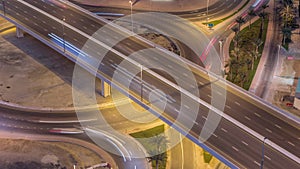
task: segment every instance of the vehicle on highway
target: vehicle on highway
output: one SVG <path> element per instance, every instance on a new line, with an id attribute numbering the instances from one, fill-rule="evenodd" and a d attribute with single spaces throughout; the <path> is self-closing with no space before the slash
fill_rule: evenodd
<path id="1" fill-rule="evenodd" d="M 76 128 L 52 128 L 48 131 L 51 133 L 62 134 L 80 134 L 84 133 L 84 131 L 80 129 Z"/>

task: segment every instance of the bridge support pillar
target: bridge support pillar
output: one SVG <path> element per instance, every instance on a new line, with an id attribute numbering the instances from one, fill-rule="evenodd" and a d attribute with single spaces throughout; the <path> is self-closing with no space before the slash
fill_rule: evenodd
<path id="1" fill-rule="evenodd" d="M 24 36 L 24 32 L 21 28 L 17 27 L 16 28 L 16 34 L 17 38 L 23 38 Z"/>
<path id="2" fill-rule="evenodd" d="M 111 86 L 103 80 L 101 80 L 101 94 L 103 97 L 107 97 L 110 96 L 111 92 Z"/>

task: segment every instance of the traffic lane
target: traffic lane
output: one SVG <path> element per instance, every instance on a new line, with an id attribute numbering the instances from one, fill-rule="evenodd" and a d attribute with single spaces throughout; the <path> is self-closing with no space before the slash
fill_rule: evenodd
<path id="1" fill-rule="evenodd" d="M 230 110 L 231 114 L 230 115 L 239 121 L 248 126 L 252 129 L 269 138 L 277 144 L 296 155 L 296 156 L 300 156 L 300 152 L 295 148 L 300 146 L 299 142 L 297 141 L 300 136 L 299 132 L 297 129 L 286 123 L 284 123 L 277 118 L 258 108 L 247 103 L 243 103 L 242 100 L 236 100 L 239 98 L 232 97 L 231 93 L 227 93 L 227 98 L 231 98 L 226 100 L 227 105 L 231 108 Z M 253 125 L 254 121 L 256 125 Z"/>
<path id="2" fill-rule="evenodd" d="M 223 152 L 225 152 L 225 155 L 233 151 L 232 157 L 234 157 L 234 161 L 242 162 L 242 164 L 248 168 L 256 168 L 261 159 L 262 141 L 258 140 L 254 137 L 233 124 L 224 119 L 223 118 L 218 127 L 214 132 L 214 136 L 213 134 L 208 141 L 213 146 L 220 146 L 219 149 L 222 149 Z M 282 166 L 282 163 L 290 163 L 289 167 L 294 168 L 299 167 L 299 164 L 292 160 L 284 156 L 279 152 L 269 147 L 269 149 L 265 151 L 265 164 L 267 168 L 284 168 L 287 166 Z M 225 142 L 225 145 L 219 142 Z M 229 145 L 226 143 L 231 143 Z M 245 160 L 242 159 L 249 159 Z"/>
<path id="3" fill-rule="evenodd" d="M 283 134 L 283 136 L 289 138 L 295 138 L 292 140 L 297 140 L 300 136 L 300 134 L 298 130 L 293 126 L 271 114 L 269 112 L 273 112 L 273 110 L 268 109 L 268 112 L 262 109 L 259 107 L 262 107 L 262 104 L 249 98 L 247 100 L 244 98 L 239 97 L 238 95 L 231 90 L 227 90 L 226 93 L 226 97 L 231 99 L 226 99 L 225 112 L 235 118 L 239 119 L 242 123 L 246 123 L 250 126 L 252 127 L 249 128 L 255 128 L 259 126 L 264 127 L 265 127 L 267 123 L 269 128 L 270 127 L 274 133 L 275 132 L 280 128 L 284 130 L 285 131 L 289 131 Z M 200 76 L 195 76 L 197 80 L 203 83 L 203 81 L 210 82 L 205 79 L 203 78 L 198 79 L 198 77 L 202 77 Z M 231 111 L 236 110 L 240 110 L 242 107 L 243 111 L 238 111 L 238 113 L 232 114 Z M 270 131 L 266 130 L 261 134 L 270 134 Z M 252 120 L 251 124 L 248 122 L 252 119 L 251 118 L 256 120 Z M 259 123 L 257 123 L 257 121 L 264 120 Z M 208 87 L 205 91 L 209 91 Z M 258 129 L 260 130 L 255 130 L 260 132 L 262 130 Z M 281 131 L 278 135 L 282 135 Z M 213 91 L 211 92 L 215 92 L 217 91 Z M 252 122 L 254 121 L 255 123 Z M 271 124 L 274 123 L 276 124 Z"/>
<path id="4" fill-rule="evenodd" d="M 185 18 L 193 22 L 200 21 L 205 21 L 208 17 L 210 21 L 211 20 L 214 20 L 214 18 L 223 17 L 227 15 L 230 15 L 230 12 L 241 3 L 242 3 L 242 0 L 237 0 L 239 1 L 229 2 L 225 1 L 221 1 L 221 4 L 217 5 L 219 6 L 209 7 L 208 10 L 208 16 L 206 9 L 202 10 L 198 13 L 187 15 L 178 15 Z"/>
<path id="5" fill-rule="evenodd" d="M 125 44 L 132 46 L 133 46 L 138 49 L 148 48 L 152 46 L 144 42 L 139 39 L 134 37 L 129 37 L 132 35 L 119 30 L 112 26 L 102 21 L 92 17 L 82 12 L 77 12 L 79 11 L 74 9 L 70 6 L 67 7 L 69 8 L 62 8 L 58 6 L 49 5 L 46 1 L 43 3 L 36 3 L 38 1 L 29 1 L 29 0 L 26 2 L 31 3 L 35 3 L 36 7 L 37 7 L 46 12 L 51 14 L 55 17 L 59 19 L 65 19 L 65 22 L 77 28 L 81 31 L 82 31 L 91 36 L 95 34 L 95 36 L 98 30 L 100 30 L 105 34 L 100 34 L 100 36 L 96 36 L 97 39 L 109 45 L 112 40 L 114 45 L 117 41 L 124 39 L 126 40 Z M 69 14 L 70 15 L 70 19 L 69 19 L 65 17 L 65 13 Z M 120 46 L 119 49 L 122 50 L 123 46 Z M 112 39 L 112 38 L 116 40 L 118 40 L 114 41 Z"/>

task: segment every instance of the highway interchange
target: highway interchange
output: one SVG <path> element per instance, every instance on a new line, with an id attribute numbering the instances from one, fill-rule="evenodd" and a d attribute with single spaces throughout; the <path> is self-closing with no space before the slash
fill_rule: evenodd
<path id="1" fill-rule="evenodd" d="M 290 125 L 287 120 L 285 121 L 275 116 L 275 112 L 252 98 L 244 96 L 242 97 L 233 89 L 227 90 L 224 94 L 224 89 L 218 85 L 214 85 L 215 89 L 220 91 L 218 93 L 222 98 L 226 94 L 226 100 L 224 112 L 240 122 L 298 157 L 300 156 L 298 148 L 300 136 L 299 130 L 299 126 Z M 231 160 L 240 167 L 255 168 L 260 166 L 262 141 L 250 135 L 245 133 L 245 131 L 223 118 L 214 133 L 205 143 L 210 146 L 224 157 Z M 49 33 L 53 33 L 57 35 L 62 35 L 61 28 L 63 24 L 42 15 L 38 12 L 31 9 L 22 3 L 15 1 L 9 1 L 6 10 L 6 14 L 22 22 L 41 35 L 47 38 Z M 70 25 L 89 35 L 94 34 L 101 27 L 106 24 L 81 12 L 78 11 L 69 6 L 62 8 L 46 3 L 28 0 L 26 2 L 40 9 L 60 20 L 66 18 L 65 22 Z M 171 121 L 177 120 L 178 125 L 188 125 L 191 120 L 188 114 L 190 107 L 199 104 L 185 95 L 186 106 L 182 107 L 177 104 L 182 102 L 182 98 L 178 90 L 172 88 L 167 84 L 160 80 L 156 80 L 150 72 L 144 70 L 143 75 L 143 80 L 145 84 L 151 84 L 151 87 L 159 89 L 175 100 L 167 103 L 164 115 Z M 212 95 L 211 88 L 211 82 L 206 74 L 190 66 L 197 81 L 197 86 L 191 86 L 185 82 L 191 80 L 190 77 L 183 74 L 175 80 L 181 84 L 184 84 L 183 88 L 194 95 L 198 96 L 207 103 L 210 103 Z M 145 67 L 150 67 L 154 65 L 161 68 L 167 72 L 173 72 L 178 75 L 185 71 L 186 68 L 172 60 L 165 53 L 154 50 L 159 58 L 147 56 L 145 52 L 143 58 L 139 57 L 130 57 Z M 296 168 L 300 165 L 292 160 L 285 157 L 280 153 L 269 146 L 266 146 L 264 168 Z M 114 49 L 127 56 L 137 51 L 154 47 L 134 37 L 130 37 L 115 45 Z M 209 110 L 204 106 L 200 104 L 199 111 L 190 132 L 191 136 L 198 140 L 199 136 L 207 118 Z M 109 77 L 113 76 L 112 72 L 116 72 L 118 67 L 111 65 L 118 65 L 123 59 L 114 53 L 110 52 L 102 61 L 104 66 L 99 69 Z M 87 39 L 65 25 L 64 39 L 79 48 L 82 48 L 87 40 Z M 103 30 L 111 32 L 102 32 L 101 36 L 99 40 L 107 44 L 116 42 L 121 38 L 126 37 L 125 33 L 113 28 Z M 140 95 L 139 78 L 133 76 L 135 83 L 130 84 L 131 90 Z M 148 97 L 151 88 L 143 92 L 144 98 Z M 88 62 L 93 65 L 94 57 Z M 134 72 L 140 67 L 132 67 Z M 169 80 L 175 82 L 173 78 L 165 77 Z M 119 71 L 124 76 L 128 76 L 126 73 Z M 166 76 L 163 73 L 156 71 L 156 73 Z M 122 78 L 118 83 L 125 83 Z M 170 63 L 169 66 L 161 63 Z M 286 165 L 281 166 L 284 160 Z M 101 49 L 101 45 L 96 48 Z M 88 51 L 95 54 L 96 52 Z M 126 71 L 130 71 L 128 67 Z"/>

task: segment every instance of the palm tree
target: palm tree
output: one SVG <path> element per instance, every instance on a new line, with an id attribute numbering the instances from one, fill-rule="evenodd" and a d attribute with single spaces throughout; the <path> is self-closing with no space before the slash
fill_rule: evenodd
<path id="1" fill-rule="evenodd" d="M 237 48 L 238 46 L 238 41 L 239 37 L 238 39 L 238 33 L 239 29 L 236 27 L 232 27 L 234 28 L 231 28 L 234 33 L 235 31 L 234 42 L 234 47 Z"/>
<path id="2" fill-rule="evenodd" d="M 248 12 L 249 17 L 249 21 L 250 25 L 249 23 L 249 29 L 251 29 L 251 21 L 252 17 L 256 16 L 257 15 L 255 11 L 252 9 Z"/>
<path id="3" fill-rule="evenodd" d="M 238 31 L 240 31 L 241 26 L 245 21 L 245 19 L 240 16 L 237 18 L 236 17 L 236 21 L 238 24 Z"/>
<path id="4" fill-rule="evenodd" d="M 261 18 L 260 30 L 259 35 L 259 39 L 262 39 L 262 34 L 264 25 L 265 17 L 268 16 L 268 13 L 263 11 L 264 12 L 259 13 L 259 17 Z"/>
<path id="5" fill-rule="evenodd" d="M 269 5 L 265 4 L 263 6 L 262 4 L 263 12 L 265 12 L 265 9 L 269 7 Z"/>
<path id="6" fill-rule="evenodd" d="M 292 35 L 291 28 L 288 27 L 284 27 L 285 28 L 282 28 L 283 38 L 282 42 L 284 46 L 286 42 L 286 39 L 290 39 L 291 33 Z"/>
<path id="7" fill-rule="evenodd" d="M 259 53 L 258 52 L 259 45 L 260 47 L 263 43 L 264 42 L 260 39 L 255 39 L 257 40 L 252 41 L 252 43 L 255 47 L 255 53 Z M 257 58 L 256 57 L 256 59 L 257 59 Z"/>
<path id="8" fill-rule="evenodd" d="M 280 12 L 280 16 L 283 18 L 284 22 L 284 27 L 286 27 L 290 25 L 291 21 L 293 21 L 294 17 L 296 16 L 291 9 L 291 7 L 289 6 L 288 6 L 284 7 L 284 9 Z"/>
<path id="9" fill-rule="evenodd" d="M 167 146 L 169 142 L 164 134 L 158 134 L 160 135 L 156 135 L 150 138 L 148 144 L 149 144 L 151 148 L 148 152 L 150 156 L 151 157 L 147 157 L 149 162 L 155 162 L 156 169 L 160 168 L 159 167 L 159 163 L 165 161 L 167 158 L 166 149 L 167 151 Z"/>

